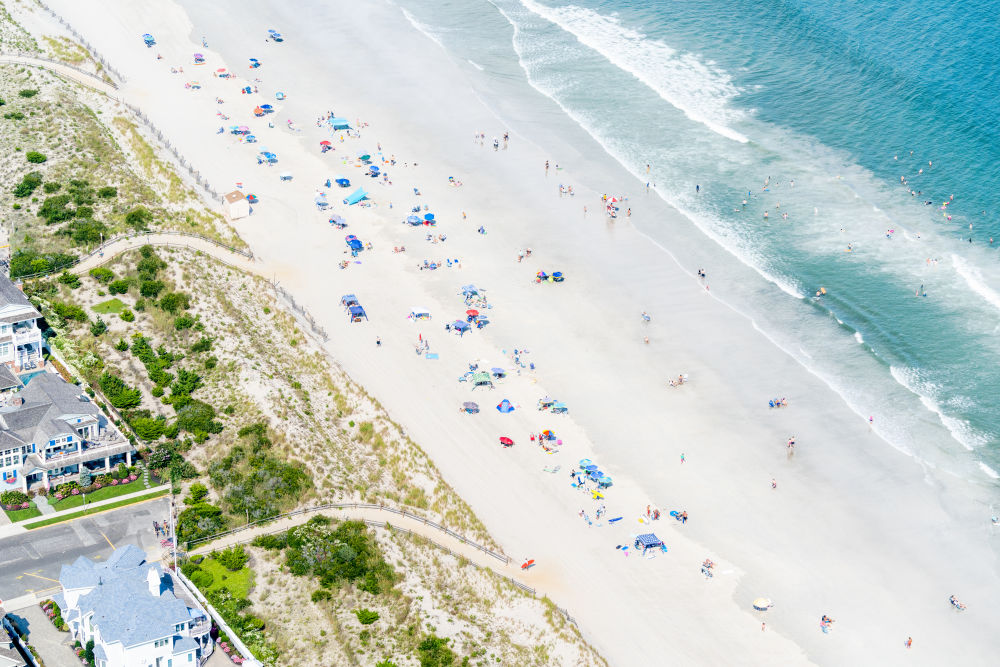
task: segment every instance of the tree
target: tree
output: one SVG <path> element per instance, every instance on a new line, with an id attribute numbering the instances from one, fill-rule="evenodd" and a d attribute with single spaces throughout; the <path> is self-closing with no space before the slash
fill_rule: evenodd
<path id="1" fill-rule="evenodd" d="M 90 329 L 93 336 L 97 337 L 101 335 L 106 332 L 108 328 L 106 323 L 99 315 L 97 319 L 91 326 Z"/>
<path id="2" fill-rule="evenodd" d="M 163 435 L 164 429 L 164 420 L 141 417 L 131 420 L 130 424 L 137 435 L 144 440 L 150 441 L 157 440 Z"/>
<path id="3" fill-rule="evenodd" d="M 187 309 L 190 305 L 190 296 L 181 292 L 171 292 L 164 295 L 159 302 L 159 307 L 166 312 L 174 313 L 179 309 Z"/>

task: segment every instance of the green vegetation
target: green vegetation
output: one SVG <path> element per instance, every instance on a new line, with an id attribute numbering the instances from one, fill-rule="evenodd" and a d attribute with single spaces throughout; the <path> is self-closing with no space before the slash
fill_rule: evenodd
<path id="1" fill-rule="evenodd" d="M 321 515 L 312 517 L 308 522 L 279 535 L 263 536 L 256 539 L 253 545 L 271 549 L 285 549 L 285 563 L 291 573 L 300 576 L 312 575 L 318 578 L 320 585 L 326 588 L 335 588 L 347 582 L 354 583 L 358 588 L 374 595 L 389 591 L 396 583 L 396 573 L 386 561 L 373 535 L 363 522 L 345 521 L 334 525 L 330 518 Z"/>
<path id="2" fill-rule="evenodd" d="M 250 441 L 250 446 L 239 444 L 234 446 L 226 457 L 211 464 L 208 473 L 213 486 L 220 491 L 223 505 L 229 513 L 240 516 L 247 515 L 252 522 L 274 516 L 297 503 L 303 491 L 312 486 L 309 477 L 301 463 L 286 463 L 271 453 L 272 444 L 265 424 L 259 423 L 240 430 L 239 436 Z"/>
<path id="3" fill-rule="evenodd" d="M 418 646 L 418 650 L 421 667 L 446 667 L 454 664 L 457 656 L 448 646 L 450 640 L 446 638 L 439 638 L 432 634 L 424 639 Z"/>
<path id="4" fill-rule="evenodd" d="M 114 278 L 114 273 L 109 269 L 105 267 L 95 267 L 89 271 L 89 275 L 100 283 L 105 284 L 111 282 Z"/>
<path id="5" fill-rule="evenodd" d="M 142 397 L 141 391 L 137 389 L 129 387 L 121 378 L 106 371 L 100 378 L 100 386 L 102 391 L 114 407 L 120 409 L 125 409 L 137 407 L 141 403 Z"/>
<path id="6" fill-rule="evenodd" d="M 125 308 L 125 304 L 118 298 L 112 298 L 112 299 L 99 303 L 91 307 L 92 310 L 100 314 L 113 314 L 121 312 Z"/>
<path id="7" fill-rule="evenodd" d="M 72 289 L 76 289 L 80 287 L 81 283 L 79 277 L 65 270 L 58 278 L 58 282 L 66 285 Z"/>
<path id="8" fill-rule="evenodd" d="M 228 520 L 223 514 L 222 509 L 207 502 L 194 504 L 183 510 L 178 516 L 176 530 L 178 539 L 181 543 L 219 533 L 226 529 L 228 525 Z"/>
<path id="9" fill-rule="evenodd" d="M 19 184 L 14 188 L 13 193 L 15 197 L 22 198 L 29 197 L 42 183 L 42 175 L 38 172 L 30 172 L 24 176 Z M 8 113 L 5 117 L 11 115 Z"/>
<path id="10" fill-rule="evenodd" d="M 38 94 L 39 91 L 36 89 L 23 89 L 19 91 L 18 95 L 23 98 L 29 98 L 33 97 Z"/>
<path id="11" fill-rule="evenodd" d="M 26 158 L 29 163 L 38 164 L 46 162 L 47 158 L 44 154 L 36 151 L 28 151 L 26 154 Z"/>
<path id="12" fill-rule="evenodd" d="M 359 622 L 363 625 L 369 625 L 379 620 L 379 613 L 366 609 L 357 609 L 355 614 Z"/>
<path id="13" fill-rule="evenodd" d="M 119 496 L 142 491 L 146 488 L 139 479 L 128 484 L 123 484 L 102 486 L 102 488 L 85 494 L 73 495 L 68 495 L 60 500 L 50 499 L 50 503 L 56 511 L 61 511 L 84 505 L 85 500 L 87 505 Z"/>
<path id="14" fill-rule="evenodd" d="M 84 510 L 66 515 L 29 523 L 25 524 L 25 528 L 30 530 L 66 521 L 132 504 L 143 502 L 165 495 L 170 490 L 166 489 L 162 489 L 151 493 L 96 507 L 89 507 Z"/>
<path id="15" fill-rule="evenodd" d="M 73 265 L 77 259 L 69 255 L 58 253 L 43 253 L 33 250 L 18 250 L 12 255 L 10 266 L 10 275 L 11 279 L 42 273 L 48 273 L 61 270 Z"/>

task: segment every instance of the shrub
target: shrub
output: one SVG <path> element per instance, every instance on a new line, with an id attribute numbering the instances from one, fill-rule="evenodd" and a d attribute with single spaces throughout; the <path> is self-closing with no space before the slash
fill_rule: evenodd
<path id="1" fill-rule="evenodd" d="M 456 659 L 456 655 L 448 646 L 449 638 L 439 638 L 432 634 L 426 637 L 418 646 L 418 650 L 421 667 L 446 667 L 452 665 Z"/>
<path id="2" fill-rule="evenodd" d="M 164 423 L 163 419 L 144 418 L 133 419 L 130 423 L 133 429 L 140 438 L 148 441 L 157 440 L 163 435 L 164 427 Z"/>
<path id="3" fill-rule="evenodd" d="M 32 250 L 17 250 L 10 260 L 10 279 L 35 274 L 57 271 L 70 266 L 75 262 L 75 257 L 59 253 L 42 253 Z"/>
<path id="4" fill-rule="evenodd" d="M 332 529 L 329 517 L 315 516 L 303 525 L 290 529 L 285 535 L 286 544 L 285 549 L 286 565 L 293 574 L 301 576 L 311 574 L 319 578 L 320 584 L 327 589 L 345 581 L 353 581 L 361 589 L 373 594 L 388 590 L 394 584 L 396 576 L 392 568 L 386 561 L 372 534 L 363 523 L 356 521 L 342 521 Z"/>
<path id="5" fill-rule="evenodd" d="M 92 206 L 83 205 L 77 207 L 74 213 L 75 217 L 78 218 L 89 219 L 93 217 L 94 211 Z"/>
<path id="6" fill-rule="evenodd" d="M 26 116 L 21 112 L 13 111 L 15 112 L 9 112 L 4 114 L 4 118 L 12 120 L 23 120 Z"/>
<path id="7" fill-rule="evenodd" d="M 104 198 L 111 198 L 117 196 L 117 188 L 110 186 L 104 186 L 99 189 L 97 193 L 99 197 Z"/>
<path id="8" fill-rule="evenodd" d="M 133 228 L 137 231 L 140 231 L 147 228 L 149 223 L 153 218 L 152 213 L 144 207 L 140 206 L 131 210 L 125 217 L 125 223 Z"/>
<path id="9" fill-rule="evenodd" d="M 47 193 L 51 194 L 57 192 L 61 188 L 61 184 L 58 182 L 46 182 L 43 186 L 43 190 Z"/>
<path id="10" fill-rule="evenodd" d="M 131 388 L 120 378 L 107 372 L 105 372 L 101 377 L 99 382 L 102 392 L 106 395 L 113 406 L 119 409 L 127 409 L 137 407 L 141 402 L 141 390 Z"/>
<path id="11" fill-rule="evenodd" d="M 189 316 L 184 315 L 179 317 L 175 318 L 174 323 L 175 329 L 180 330 L 184 330 L 193 327 L 195 323 L 195 319 Z"/>
<path id="12" fill-rule="evenodd" d="M 131 284 L 131 280 L 127 279 L 117 279 L 108 284 L 108 292 L 113 295 L 126 294 Z"/>
<path id="13" fill-rule="evenodd" d="M 126 322 L 131 322 L 135 320 L 135 316 L 133 312 L 129 309 L 125 308 L 119 313 L 119 317 Z"/>
<path id="14" fill-rule="evenodd" d="M 33 97 L 38 94 L 39 91 L 35 89 L 22 89 L 18 93 L 20 97 L 25 98 L 29 98 Z"/>
<path id="15" fill-rule="evenodd" d="M 181 572 L 190 579 L 196 571 L 200 571 L 197 563 L 192 559 L 186 561 L 181 564 Z"/>
<path id="16" fill-rule="evenodd" d="M 178 371 L 177 378 L 171 385 L 171 391 L 173 396 L 184 395 L 191 395 L 201 386 L 202 380 L 200 376 L 193 372 L 182 369 Z"/>
<path id="17" fill-rule="evenodd" d="M 212 573 L 199 569 L 190 577 L 192 582 L 200 589 L 207 590 L 212 584 L 214 580 Z"/>
<path id="18" fill-rule="evenodd" d="M 163 310 L 167 312 L 174 313 L 180 309 L 186 309 L 190 307 L 190 296 L 181 292 L 171 292 L 164 295 L 160 300 L 158 305 Z"/>
<path id="19" fill-rule="evenodd" d="M 242 545 L 235 545 L 224 550 L 215 555 L 215 559 L 228 570 L 232 572 L 236 572 L 242 569 L 249 560 L 249 556 Z"/>
<path id="20" fill-rule="evenodd" d="M 88 487 L 92 484 L 93 480 L 92 474 L 89 470 L 84 467 L 82 467 L 79 481 L 82 487 Z"/>
<path id="21" fill-rule="evenodd" d="M 97 320 L 91 325 L 90 330 L 93 336 L 97 337 L 101 335 L 106 332 L 108 327 L 105 321 L 99 316 L 98 316 Z"/>
<path id="22" fill-rule="evenodd" d="M 140 284 L 140 293 L 143 297 L 154 298 L 163 290 L 165 286 L 163 282 L 158 280 L 143 280 Z"/>
<path id="23" fill-rule="evenodd" d="M 79 216 L 67 225 L 60 233 L 67 235 L 78 245 L 95 245 L 101 242 L 103 236 L 107 234 L 107 227 L 103 222 L 84 217 Z M 78 214 L 90 207 L 80 207 L 77 211 Z"/>
<path id="24" fill-rule="evenodd" d="M 48 196 L 43 202 L 37 213 L 38 217 L 45 219 L 47 224 L 54 224 L 72 219 L 75 214 L 74 210 L 66 207 L 73 201 L 71 195 L 67 194 Z"/>
<path id="25" fill-rule="evenodd" d="M 207 337 L 203 336 L 200 340 L 193 344 L 190 349 L 192 353 L 198 353 L 210 350 L 212 345 L 212 339 Z"/>
<path id="26" fill-rule="evenodd" d="M 218 361 L 217 357 L 211 356 L 206 359 L 204 363 L 204 367 L 208 370 L 214 369 L 217 365 Z"/>
<path id="27" fill-rule="evenodd" d="M 52 307 L 56 314 L 66 320 L 75 320 L 81 322 L 87 322 L 89 318 L 87 317 L 86 313 L 81 307 L 74 304 L 70 304 L 59 302 L 52 302 Z"/>
<path id="28" fill-rule="evenodd" d="M 227 522 L 220 508 L 207 503 L 198 503 L 185 509 L 178 515 L 176 529 L 179 541 L 184 541 L 214 534 L 225 529 Z"/>
<path id="29" fill-rule="evenodd" d="M 185 498 L 184 503 L 189 505 L 198 503 L 204 500 L 208 495 L 208 490 L 207 486 L 199 482 L 195 482 L 189 487 L 187 499 Z"/>
<path id="30" fill-rule="evenodd" d="M 354 610 L 359 622 L 363 625 L 371 625 L 379 619 L 379 613 L 365 609 Z"/>
<path id="31" fill-rule="evenodd" d="M 80 279 L 77 275 L 65 271 L 58 277 L 58 282 L 66 285 L 73 289 L 79 288 L 81 284 Z"/>
<path id="32" fill-rule="evenodd" d="M 35 151 L 28 151 L 26 154 L 27 161 L 34 164 L 38 164 L 46 162 L 47 159 L 45 155 L 39 152 Z"/>
<path id="33" fill-rule="evenodd" d="M 192 433 L 217 433 L 222 431 L 222 424 L 215 420 L 215 411 L 212 406 L 200 401 L 192 399 L 185 404 L 182 408 L 178 410 L 176 423 L 179 429 Z"/>
<path id="34" fill-rule="evenodd" d="M 165 392 L 163 387 L 159 385 L 155 385 L 152 389 L 151 392 L 154 397 L 159 398 L 163 396 Z"/>
<path id="35" fill-rule="evenodd" d="M 19 184 L 14 189 L 13 194 L 19 198 L 25 198 L 31 195 L 42 183 L 42 175 L 38 172 L 30 172 L 24 176 Z"/>
<path id="36" fill-rule="evenodd" d="M 311 598 L 312 602 L 317 603 L 326 600 L 330 600 L 332 596 L 330 591 L 325 589 L 318 589 L 311 594 Z"/>
<path id="37" fill-rule="evenodd" d="M 114 278 L 114 273 L 109 269 L 105 267 L 95 267 L 89 271 L 89 275 L 100 283 L 105 284 L 111 282 Z"/>
<path id="38" fill-rule="evenodd" d="M 116 350 L 123 352 L 127 351 L 129 349 L 129 345 L 127 341 L 121 338 L 115 346 Z"/>
<path id="39" fill-rule="evenodd" d="M 7 490 L 0 493 L 0 502 L 3 506 L 16 505 L 20 505 L 26 502 L 30 502 L 28 495 L 18 490 Z"/>

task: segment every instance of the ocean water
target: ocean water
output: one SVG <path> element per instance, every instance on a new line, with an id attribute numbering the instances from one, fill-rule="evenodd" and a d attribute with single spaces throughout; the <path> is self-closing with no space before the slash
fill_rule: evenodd
<path id="1" fill-rule="evenodd" d="M 931 4 L 909 0 L 887 3 L 759 0 L 640 2 L 636 0 L 393 0 L 413 26 L 467 67 L 485 102 L 516 131 L 574 125 L 589 133 L 603 149 L 602 159 L 620 164 L 632 174 L 633 195 L 649 189 L 685 214 L 684 225 L 636 221 L 640 232 L 703 267 L 724 256 L 754 276 L 718 290 L 723 300 L 752 318 L 756 328 L 826 382 L 890 444 L 934 466 L 946 466 L 991 485 L 1000 469 L 1000 194 L 1000 73 L 1000 24 L 986 4 L 957 0 Z"/>

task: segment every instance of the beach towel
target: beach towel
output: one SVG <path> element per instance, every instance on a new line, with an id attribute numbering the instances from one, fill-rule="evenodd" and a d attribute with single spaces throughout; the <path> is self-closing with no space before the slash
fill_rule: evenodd
<path id="1" fill-rule="evenodd" d="M 439 359 L 439 357 L 438 353 L 427 353 L 425 356 L 426 359 Z"/>

